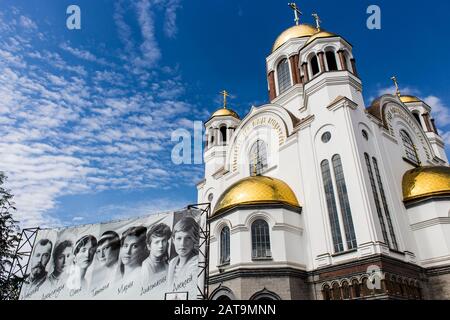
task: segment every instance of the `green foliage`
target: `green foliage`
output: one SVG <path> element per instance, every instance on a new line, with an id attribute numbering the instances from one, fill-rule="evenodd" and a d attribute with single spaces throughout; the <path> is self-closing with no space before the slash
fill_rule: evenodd
<path id="1" fill-rule="evenodd" d="M 12 201 L 13 197 L 9 190 L 3 188 L 6 177 L 3 172 L 0 172 L 0 300 L 9 299 L 13 298 L 17 299 L 20 286 L 23 279 L 19 277 L 15 276 L 8 278 L 16 247 L 19 242 L 19 231 L 18 222 L 12 217 L 12 212 L 16 210 Z"/>

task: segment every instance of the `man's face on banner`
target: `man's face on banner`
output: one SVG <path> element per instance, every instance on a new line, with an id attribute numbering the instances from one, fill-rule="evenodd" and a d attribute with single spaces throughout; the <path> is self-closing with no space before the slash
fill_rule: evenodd
<path id="1" fill-rule="evenodd" d="M 97 258 L 100 263 L 108 267 L 112 265 L 117 262 L 118 256 L 119 251 L 117 247 L 115 248 L 113 241 L 115 240 L 108 240 L 103 243 L 97 248 L 96 253 Z"/>
<path id="2" fill-rule="evenodd" d="M 168 239 L 165 237 L 151 236 L 151 242 L 149 247 L 150 253 L 154 257 L 158 258 L 162 256 L 166 253 L 167 253 L 168 245 Z"/>
<path id="3" fill-rule="evenodd" d="M 92 262 L 94 253 L 96 248 L 93 245 L 91 241 L 89 241 L 84 245 L 83 245 L 75 256 L 74 259 L 74 263 L 82 269 L 87 269 Z"/>
<path id="4" fill-rule="evenodd" d="M 122 262 L 125 266 L 134 267 L 139 266 L 142 262 L 143 258 L 145 254 L 145 234 L 139 237 L 132 235 L 127 236 L 124 241 L 120 253 Z"/>
<path id="5" fill-rule="evenodd" d="M 52 246 L 50 242 L 49 242 L 45 245 L 38 244 L 35 249 L 33 255 L 33 260 L 31 268 L 31 273 L 32 277 L 37 277 L 45 272 L 45 269 L 50 259 L 51 252 Z"/>
<path id="6" fill-rule="evenodd" d="M 56 265 L 55 268 L 58 273 L 63 273 L 68 265 L 70 265 L 72 258 L 72 247 L 66 247 L 61 254 L 57 257 L 56 261 Z"/>
<path id="7" fill-rule="evenodd" d="M 191 252 L 194 248 L 194 242 L 190 234 L 186 232 L 182 231 L 177 231 L 174 237 L 174 243 L 175 249 L 179 256 L 182 257 L 187 257 Z"/>

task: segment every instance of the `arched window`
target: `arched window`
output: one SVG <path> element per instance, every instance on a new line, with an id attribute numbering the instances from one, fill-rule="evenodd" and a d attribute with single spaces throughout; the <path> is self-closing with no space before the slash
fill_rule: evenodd
<path id="1" fill-rule="evenodd" d="M 400 134 L 405 150 L 407 159 L 411 160 L 412 161 L 417 164 L 419 164 L 419 159 L 417 154 L 417 150 L 411 138 L 406 131 L 402 130 L 401 129 Z"/>
<path id="2" fill-rule="evenodd" d="M 331 230 L 334 248 L 335 253 L 344 251 L 344 247 L 343 245 L 339 222 L 337 207 L 336 202 L 330 169 L 329 162 L 328 160 L 323 160 L 321 164 L 322 177 L 324 186 L 324 191 L 325 193 Z"/>
<path id="3" fill-rule="evenodd" d="M 346 237 L 347 246 L 349 250 L 356 248 L 357 244 L 352 217 L 348 196 L 341 159 L 339 155 L 334 155 L 332 159 L 335 178 L 339 200 L 344 224 L 344 228 Z"/>
<path id="4" fill-rule="evenodd" d="M 344 281 L 342 284 L 342 298 L 345 299 L 343 300 L 348 299 L 346 300 L 351 299 L 350 289 L 349 285 L 347 281 Z"/>
<path id="5" fill-rule="evenodd" d="M 333 300 L 342 300 L 342 298 L 340 288 L 338 283 L 336 281 L 332 286 L 332 294 Z"/>
<path id="6" fill-rule="evenodd" d="M 326 59 L 328 66 L 328 71 L 336 71 L 338 70 L 336 58 L 335 53 L 332 51 L 326 51 L 325 56 L 326 54 Z"/>
<path id="7" fill-rule="evenodd" d="M 323 300 L 331 300 L 331 294 L 329 285 L 325 285 L 322 290 Z"/>
<path id="8" fill-rule="evenodd" d="M 266 221 L 262 220 L 263 219 L 258 219 L 252 223 L 251 229 L 252 243 L 252 259 L 265 258 L 271 258 L 271 251 L 269 231 L 269 227 Z"/>
<path id="9" fill-rule="evenodd" d="M 354 279 L 353 281 L 352 279 L 352 294 L 353 298 L 357 298 L 361 297 L 361 290 L 360 285 L 358 281 L 359 280 Z"/>
<path id="10" fill-rule="evenodd" d="M 311 59 L 311 65 L 312 77 L 313 77 L 320 72 L 317 56 L 313 56 Z"/>
<path id="11" fill-rule="evenodd" d="M 228 226 L 226 226 L 221 230 L 220 239 L 220 263 L 222 264 L 226 264 L 230 262 L 230 230 Z"/>
<path id="12" fill-rule="evenodd" d="M 266 144 L 265 142 L 261 140 L 257 140 L 252 146 L 250 150 L 250 154 L 249 165 L 250 175 L 259 175 L 263 173 L 268 166 L 267 159 L 267 151 Z"/>
<path id="13" fill-rule="evenodd" d="M 372 295 L 372 293 L 368 286 L 368 278 L 363 278 L 362 283 L 362 293 L 364 297 L 371 295 Z"/>
<path id="14" fill-rule="evenodd" d="M 220 129 L 221 141 L 223 145 L 227 143 L 227 127 L 225 126 L 221 126 Z"/>
<path id="15" fill-rule="evenodd" d="M 277 68 L 278 84 L 279 90 L 279 94 L 280 94 L 287 90 L 291 85 L 291 81 L 289 67 L 289 63 L 287 59 L 283 59 L 278 65 Z"/>

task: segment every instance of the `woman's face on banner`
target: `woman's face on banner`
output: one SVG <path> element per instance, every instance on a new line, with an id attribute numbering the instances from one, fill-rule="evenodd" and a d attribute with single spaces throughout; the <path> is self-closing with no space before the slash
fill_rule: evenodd
<path id="1" fill-rule="evenodd" d="M 95 248 L 90 240 L 84 246 L 82 246 L 76 255 L 74 259 L 75 264 L 79 266 L 82 270 L 88 268 L 92 261 L 94 252 L 95 252 Z"/>
<path id="2" fill-rule="evenodd" d="M 72 247 L 66 247 L 62 252 L 57 258 L 56 260 L 56 264 L 55 268 L 58 273 L 63 273 L 65 269 L 72 261 L 71 262 L 72 256 Z"/>
<path id="3" fill-rule="evenodd" d="M 150 253 L 153 256 L 158 258 L 162 256 L 166 253 L 167 253 L 168 245 L 168 239 L 165 237 L 151 236 Z"/>
<path id="4" fill-rule="evenodd" d="M 96 254 L 98 261 L 104 265 L 109 267 L 110 266 L 117 262 L 118 256 L 118 248 L 114 249 L 114 247 L 112 241 L 106 241 L 100 245 L 97 249 Z"/>
<path id="5" fill-rule="evenodd" d="M 139 237 L 132 235 L 127 236 L 124 241 L 121 247 L 120 253 L 122 262 L 125 266 L 134 267 L 140 266 L 144 258 L 145 252 L 145 234 Z"/>
<path id="6" fill-rule="evenodd" d="M 181 231 L 177 231 L 175 234 L 174 239 L 174 243 L 175 249 L 179 256 L 181 257 L 185 257 L 189 255 L 194 248 L 194 242 L 191 236 L 188 232 Z"/>

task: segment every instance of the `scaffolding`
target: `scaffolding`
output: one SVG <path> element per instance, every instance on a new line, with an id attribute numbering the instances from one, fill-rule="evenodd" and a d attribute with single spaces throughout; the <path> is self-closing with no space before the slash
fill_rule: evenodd
<path id="1" fill-rule="evenodd" d="M 31 255 L 39 228 L 27 228 L 22 230 L 15 253 L 11 262 L 11 266 L 10 270 L 8 274 L 8 281 L 14 277 L 18 277 L 20 279 L 25 279 L 27 276 L 26 272 L 27 270 Z M 21 280 L 17 289 L 17 293 L 15 290 L 9 292 L 8 297 L 7 295 L 6 300 L 18 300 L 23 283 Z"/>

